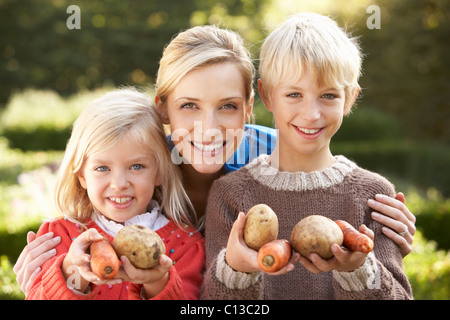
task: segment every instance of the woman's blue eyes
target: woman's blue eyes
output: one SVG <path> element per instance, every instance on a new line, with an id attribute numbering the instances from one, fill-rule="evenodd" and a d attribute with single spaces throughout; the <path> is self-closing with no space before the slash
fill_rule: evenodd
<path id="1" fill-rule="evenodd" d="M 186 103 L 181 106 L 180 109 L 184 109 L 191 110 L 198 108 L 197 107 L 195 104 L 191 103 Z M 231 104 L 226 104 L 221 106 L 220 109 L 231 110 L 235 110 L 239 108 L 234 104 L 229 103 Z"/>

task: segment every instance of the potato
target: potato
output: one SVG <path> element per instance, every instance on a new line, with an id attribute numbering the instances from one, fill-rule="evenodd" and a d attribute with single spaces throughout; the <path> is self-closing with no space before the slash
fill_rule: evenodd
<path id="1" fill-rule="evenodd" d="M 113 246 L 118 256 L 125 255 L 136 268 L 145 269 L 152 268 L 159 264 L 159 259 L 162 254 L 165 254 L 165 246 L 159 235 L 150 229 L 141 225 L 129 225 L 121 229 L 116 235 L 113 241 Z"/>
<path id="2" fill-rule="evenodd" d="M 343 243 L 343 233 L 337 224 L 329 218 L 318 215 L 312 215 L 303 219 L 293 228 L 290 239 L 291 246 L 303 256 L 308 258 L 311 253 L 316 253 L 324 259 L 330 259 L 333 255 L 330 248 L 333 243 L 340 245 Z"/>
<path id="3" fill-rule="evenodd" d="M 278 219 L 274 211 L 268 206 L 264 204 L 259 204 L 254 206 L 247 212 L 246 217 L 246 222 L 244 228 L 244 240 L 247 246 L 257 251 L 261 247 L 265 244 L 273 240 L 277 239 L 278 233 Z"/>

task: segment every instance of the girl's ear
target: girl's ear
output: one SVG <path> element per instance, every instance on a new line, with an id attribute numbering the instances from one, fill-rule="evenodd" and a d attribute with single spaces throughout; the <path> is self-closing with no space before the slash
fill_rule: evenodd
<path id="1" fill-rule="evenodd" d="M 170 122 L 168 116 L 167 111 L 164 105 L 159 96 L 155 96 L 155 101 L 156 109 L 160 116 L 162 120 L 163 124 L 170 124 Z"/>
<path id="2" fill-rule="evenodd" d="M 269 112 L 272 112 L 270 104 L 270 99 L 268 99 L 268 98 L 266 90 L 265 90 L 262 82 L 261 79 L 258 79 L 258 91 L 262 101 L 266 108 Z"/>
<path id="3" fill-rule="evenodd" d="M 85 189 L 87 189 L 87 186 L 85 176 L 84 178 L 83 174 L 81 169 L 80 172 L 77 173 L 77 176 L 81 186 Z"/>

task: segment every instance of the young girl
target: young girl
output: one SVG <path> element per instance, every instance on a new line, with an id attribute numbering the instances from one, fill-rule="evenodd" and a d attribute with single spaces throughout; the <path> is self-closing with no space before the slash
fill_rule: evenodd
<path id="1" fill-rule="evenodd" d="M 370 217 L 371 210 L 366 202 L 378 193 L 392 198 L 395 194 L 393 187 L 385 178 L 361 168 L 343 156 L 332 156 L 330 142 L 355 100 L 359 90 L 358 80 L 361 66 L 359 47 L 334 21 L 322 15 L 305 13 L 292 16 L 267 38 L 261 49 L 259 92 L 268 110 L 272 112 L 279 132 L 275 149 L 271 156 L 262 155 L 245 167 L 218 180 L 213 184 L 209 197 L 205 223 L 206 269 L 201 298 L 211 299 L 412 299 L 411 287 L 402 268 L 402 254 L 397 245 L 382 233 L 382 226 Z M 322 215 L 334 220 L 345 220 L 374 239 L 374 250 L 369 254 L 350 251 L 335 244 L 330 248 L 335 256 L 326 261 L 314 253 L 306 257 L 294 254 L 289 265 L 274 275 L 262 274 L 256 259 L 257 252 L 247 247 L 243 239 L 244 213 L 257 203 L 266 203 L 277 213 L 279 221 L 279 238 L 288 239 L 297 222 L 310 215 Z M 293 267 L 298 260 L 303 265 Z"/>
<path id="2" fill-rule="evenodd" d="M 200 233 L 196 231 L 191 220 L 193 210 L 189 200 L 183 189 L 177 167 L 172 163 L 161 121 L 149 97 L 132 89 L 122 89 L 107 94 L 91 103 L 76 120 L 59 173 L 55 195 L 57 211 L 65 217 L 43 223 L 37 236 L 50 232 L 61 238 L 54 257 L 43 264 L 42 269 L 32 286 L 26 299 L 194 299 L 198 297 L 204 263 L 204 244 Z M 166 255 L 161 256 L 159 266 L 148 270 L 136 269 L 125 256 L 120 257 L 123 267 L 114 280 L 102 281 L 92 272 L 89 262 L 89 245 L 100 238 L 105 233 L 111 242 L 118 231 L 125 226 L 134 224 L 143 225 L 157 232 L 161 237 L 166 247 Z"/>

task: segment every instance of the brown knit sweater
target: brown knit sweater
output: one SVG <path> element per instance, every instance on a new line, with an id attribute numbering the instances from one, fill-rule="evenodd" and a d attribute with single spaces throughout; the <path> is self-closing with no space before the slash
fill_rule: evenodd
<path id="1" fill-rule="evenodd" d="M 394 196 L 395 192 L 391 183 L 381 176 L 358 167 L 355 163 L 342 156 L 336 156 L 336 161 L 331 167 L 319 172 L 282 172 L 270 166 L 267 155 L 262 155 L 247 166 L 235 172 L 228 174 L 215 182 L 210 191 L 205 221 L 206 269 L 201 295 L 201 299 L 412 299 L 412 291 L 407 278 L 403 271 L 403 261 L 400 249 L 393 241 L 382 234 L 380 224 L 371 219 L 367 201 L 379 193 Z M 237 272 L 227 265 L 224 258 L 225 250 L 230 230 L 239 212 L 246 212 L 255 204 L 266 203 L 276 212 L 279 220 L 279 238 L 289 239 L 291 231 L 297 222 L 306 216 L 317 214 L 326 216 L 333 220 L 342 219 L 357 227 L 363 223 L 375 233 L 374 250 L 368 255 L 364 264 L 354 272 L 340 272 L 336 271 L 314 274 L 297 263 L 293 271 L 281 276 L 270 276 L 261 272 L 249 273 Z"/>

